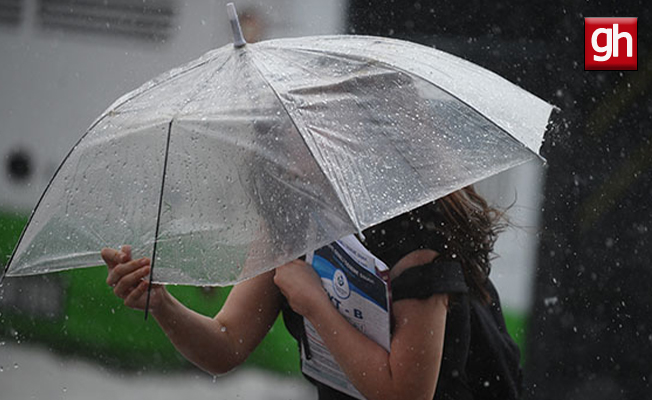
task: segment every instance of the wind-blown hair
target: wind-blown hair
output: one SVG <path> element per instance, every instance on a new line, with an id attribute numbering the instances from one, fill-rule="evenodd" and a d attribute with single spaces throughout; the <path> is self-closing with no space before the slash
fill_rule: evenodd
<path id="1" fill-rule="evenodd" d="M 471 294 L 486 302 L 490 299 L 485 285 L 491 268 L 490 262 L 494 257 L 494 246 L 499 233 L 505 230 L 508 224 L 505 213 L 489 205 L 485 199 L 475 191 L 471 185 L 452 193 L 437 201 L 444 217 L 444 223 L 438 228 L 447 238 L 447 242 L 450 251 L 447 256 L 461 262 L 466 281 Z"/>

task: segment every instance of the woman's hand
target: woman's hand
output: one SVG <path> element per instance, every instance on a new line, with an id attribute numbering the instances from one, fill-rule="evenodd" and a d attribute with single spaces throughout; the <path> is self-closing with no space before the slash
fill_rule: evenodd
<path id="1" fill-rule="evenodd" d="M 274 282 L 288 301 L 291 308 L 300 315 L 307 317 L 317 307 L 326 305 L 330 306 L 330 302 L 326 293 L 323 288 L 319 277 L 312 267 L 305 262 L 297 259 L 277 268 L 275 271 Z"/>
<path id="2" fill-rule="evenodd" d="M 120 251 L 109 248 L 102 249 L 101 255 L 108 268 L 107 284 L 112 287 L 116 296 L 124 300 L 124 304 L 131 308 L 139 310 L 144 310 L 146 306 L 147 292 L 149 283 L 146 279 L 150 273 L 151 263 L 148 258 L 143 258 L 136 260 L 131 259 L 131 246 L 122 246 Z M 163 298 L 167 293 L 162 285 L 153 284 L 151 290 L 149 307 L 151 311 L 155 311 L 157 307 L 161 304 Z"/>

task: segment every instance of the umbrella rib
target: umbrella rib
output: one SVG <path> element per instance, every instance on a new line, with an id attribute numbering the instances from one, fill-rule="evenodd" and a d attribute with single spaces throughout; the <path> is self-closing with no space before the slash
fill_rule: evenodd
<path id="1" fill-rule="evenodd" d="M 218 57 L 211 57 L 186 69 L 182 69 L 175 74 L 167 77 L 151 84 L 151 86 L 144 88 L 142 88 L 150 82 L 147 82 L 140 87 L 127 94 L 123 98 L 119 98 L 116 102 L 109 106 L 109 110 L 99 117 L 92 127 L 96 125 L 107 116 L 110 115 L 110 111 L 114 111 L 128 102 L 158 87 L 159 86 L 186 74 L 215 60 Z M 90 131 L 93 128 L 89 128 Z"/>
<path id="2" fill-rule="evenodd" d="M 82 135 L 70 150 L 55 171 L 35 206 L 16 244 L 9 260 L 0 276 L 0 284 L 2 283 L 16 254 L 18 249 L 24 238 L 24 236 L 38 209 L 43 200 L 46 196 L 52 184 L 62 168 L 75 150 L 79 145 L 93 130 L 97 126 L 108 116 L 110 116 L 110 112 L 105 112 L 91 124 L 84 134 Z M 195 65 L 188 69 L 183 70 L 176 74 L 168 77 L 143 90 L 139 91 L 120 102 L 120 104 L 108 107 L 114 110 L 123 105 L 127 102 L 158 86 L 215 60 L 215 56 Z M 227 61 L 231 58 L 228 56 Z"/>
<path id="3" fill-rule="evenodd" d="M 163 206 L 163 202 L 165 183 L 165 179 L 167 174 L 167 170 L 172 127 L 175 117 L 174 117 L 169 121 L 163 168 L 160 195 L 159 200 L 157 220 L 156 224 L 150 271 L 145 310 L 145 320 L 147 320 L 153 280 L 153 274 L 156 258 L 157 247 L 159 239 L 159 234 L 161 218 Z M 215 77 L 228 62 L 232 58 L 229 56 L 224 61 L 202 84 L 198 84 L 193 94 L 189 96 L 187 102 L 177 111 L 176 115 L 179 117 L 185 108 L 198 93 L 200 93 L 204 85 Z"/>
<path id="4" fill-rule="evenodd" d="M 281 98 L 280 94 L 266 78 L 257 64 L 253 56 L 251 58 L 251 63 L 260 76 L 264 83 L 269 87 L 283 109 L 288 116 L 293 125 L 306 146 L 306 147 L 315 160 L 321 159 L 325 158 L 320 155 L 320 158 L 317 158 L 312 149 L 296 123 L 290 112 Z M 343 203 L 332 181 L 329 178 L 320 162 L 316 162 L 318 168 L 326 178 L 326 180 L 330 185 L 338 199 Z M 354 225 L 359 234 L 363 231 L 356 220 L 347 208 L 348 207 L 343 206 L 344 210 L 349 218 L 349 221 Z M 345 191 L 340 188 L 342 192 Z"/>
<path id="5" fill-rule="evenodd" d="M 54 173 L 31 213 L 27 223 L 23 229 L 23 230 L 9 260 L 4 269 L 2 276 L 0 276 L 0 284 L 2 283 L 14 258 L 28 228 L 39 207 L 49 190 L 52 184 L 62 168 L 75 150 L 79 145 L 90 133 L 108 114 L 105 114 L 94 122 L 79 139 L 67 154 Z"/>
<path id="6" fill-rule="evenodd" d="M 147 320 L 153 280 L 153 273 L 156 259 L 156 255 L 158 240 L 160 224 L 162 212 L 162 207 L 165 183 L 168 161 L 170 143 L 172 126 L 174 119 L 172 119 L 168 126 L 165 155 L 164 160 L 162 177 L 160 194 L 159 198 L 158 213 L 156 225 L 150 270 L 145 309 L 145 320 Z"/>

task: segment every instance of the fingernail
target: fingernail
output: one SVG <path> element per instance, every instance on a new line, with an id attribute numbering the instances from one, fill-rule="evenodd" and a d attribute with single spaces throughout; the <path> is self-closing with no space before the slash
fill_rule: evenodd
<path id="1" fill-rule="evenodd" d="M 148 264 L 149 262 L 150 261 L 146 258 L 143 258 L 139 260 L 139 265 L 143 266 Z"/>

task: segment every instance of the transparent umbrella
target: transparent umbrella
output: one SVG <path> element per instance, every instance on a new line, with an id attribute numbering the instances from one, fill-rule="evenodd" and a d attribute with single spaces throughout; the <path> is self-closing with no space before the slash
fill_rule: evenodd
<path id="1" fill-rule="evenodd" d="M 388 38 L 356 36 L 329 36 L 283 39 L 247 44 L 238 35 L 238 22 L 234 17 L 235 44 L 216 49 L 182 67 L 163 74 L 119 99 L 93 123 L 62 163 L 36 207 L 5 271 L 6 276 L 30 275 L 101 264 L 100 248 L 131 243 L 134 257 L 152 257 L 152 281 L 165 284 L 230 285 L 276 267 L 332 241 L 389 219 L 475 182 L 536 158 L 552 106 L 483 68 L 433 48 Z"/>

